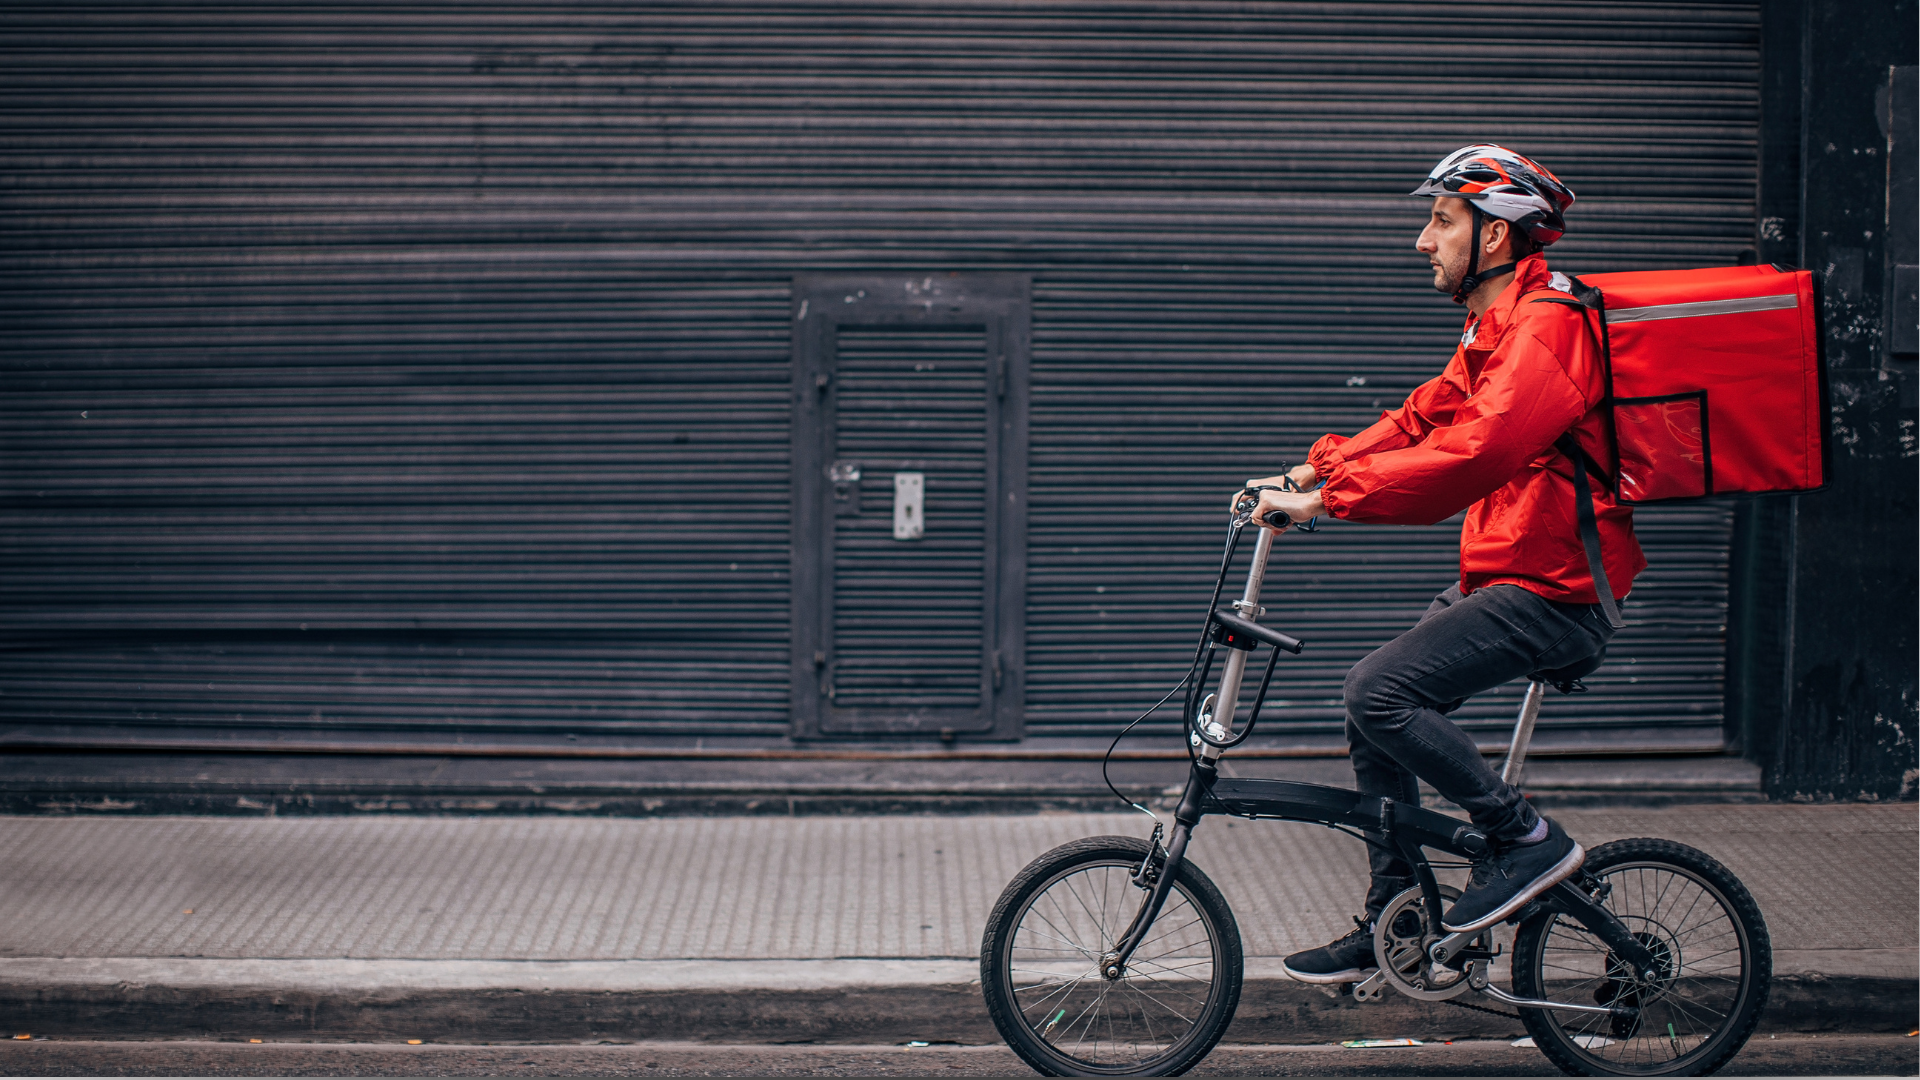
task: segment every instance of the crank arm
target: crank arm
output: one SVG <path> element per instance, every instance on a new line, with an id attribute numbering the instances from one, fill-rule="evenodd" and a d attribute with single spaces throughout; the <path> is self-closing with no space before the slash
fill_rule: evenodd
<path id="1" fill-rule="evenodd" d="M 1383 968 L 1356 985 L 1352 989 L 1352 995 L 1356 1001 L 1366 1003 L 1380 1002 L 1383 998 L 1388 984 Z"/>
<path id="2" fill-rule="evenodd" d="M 1515 1007 L 1574 1012 L 1630 1019 L 1637 1017 L 1638 1010 L 1630 1007 L 1589 1005 L 1519 997 L 1508 993 L 1490 983 L 1479 991 L 1494 999 Z"/>
<path id="3" fill-rule="evenodd" d="M 1486 930 L 1451 933 L 1432 944 L 1429 950 L 1429 957 L 1434 963 L 1453 968 L 1459 969 L 1460 954 L 1474 938 L 1487 933 Z M 1450 959 L 1456 963 L 1449 963 Z"/>

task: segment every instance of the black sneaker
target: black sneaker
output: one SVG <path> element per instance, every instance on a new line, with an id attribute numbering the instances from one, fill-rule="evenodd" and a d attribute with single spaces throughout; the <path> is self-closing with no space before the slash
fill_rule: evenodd
<path id="1" fill-rule="evenodd" d="M 1547 889 L 1575 874 L 1584 862 L 1585 852 L 1557 824 L 1547 818 L 1548 837 L 1530 844 L 1507 844 L 1487 858 L 1474 862 L 1469 888 L 1448 910 L 1441 924 L 1450 933 L 1477 931 L 1502 922 Z"/>
<path id="2" fill-rule="evenodd" d="M 1295 980 L 1315 984 L 1359 982 L 1377 969 L 1374 951 L 1374 935 L 1370 924 L 1365 918 L 1355 917 L 1356 929 L 1330 944 L 1291 955 L 1282 963 L 1286 973 Z"/>

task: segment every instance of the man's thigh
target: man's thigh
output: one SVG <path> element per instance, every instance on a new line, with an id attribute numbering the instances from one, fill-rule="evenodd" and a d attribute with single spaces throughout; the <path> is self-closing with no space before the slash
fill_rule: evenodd
<path id="1" fill-rule="evenodd" d="M 1457 587 L 1439 595 L 1418 623 L 1361 662 L 1388 691 L 1423 706 L 1448 712 L 1475 694 L 1539 670 L 1543 662 L 1571 649 L 1578 651 L 1588 649 L 1587 632 L 1565 609 L 1516 586 L 1494 585 L 1462 597 Z"/>

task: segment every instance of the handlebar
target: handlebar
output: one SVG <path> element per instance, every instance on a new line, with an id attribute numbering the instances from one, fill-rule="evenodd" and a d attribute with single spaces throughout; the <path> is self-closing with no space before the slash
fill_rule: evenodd
<path id="1" fill-rule="evenodd" d="M 1241 497 L 1235 502 L 1236 522 L 1243 523 L 1249 521 L 1258 504 L 1257 492 L 1269 490 L 1296 492 L 1301 490 L 1289 479 L 1281 486 L 1251 484 L 1242 488 Z M 1260 521 L 1268 527 L 1283 531 L 1294 527 L 1303 532 L 1316 532 L 1315 518 L 1304 522 L 1295 521 L 1282 510 L 1275 509 L 1262 516 Z"/>

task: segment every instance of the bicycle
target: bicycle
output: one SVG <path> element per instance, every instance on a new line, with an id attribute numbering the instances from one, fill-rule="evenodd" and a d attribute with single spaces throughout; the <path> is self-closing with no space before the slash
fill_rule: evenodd
<path id="1" fill-rule="evenodd" d="M 1201 638 L 1186 678 L 1114 741 L 1183 689 L 1190 769 L 1166 844 L 1161 819 L 1119 795 L 1155 821 L 1151 837 L 1101 836 L 1068 843 L 1034 860 L 1005 887 L 989 918 L 981 949 L 983 994 L 993 1021 L 1010 1048 L 1042 1075 L 1120 1076 L 1179 1075 L 1202 1060 L 1225 1034 L 1239 1001 L 1244 962 L 1236 922 L 1217 886 L 1185 856 L 1193 830 L 1208 815 L 1316 823 L 1398 851 L 1414 868 L 1416 884 L 1392 899 L 1376 921 L 1374 973 L 1344 989 L 1359 1003 L 1379 1002 L 1389 988 L 1423 1001 L 1451 1001 L 1470 993 L 1513 1007 L 1538 1048 L 1560 1069 L 1575 1075 L 1707 1075 L 1728 1062 L 1753 1033 L 1768 994 L 1772 965 L 1767 927 L 1750 893 L 1724 866 L 1697 849 L 1659 839 L 1623 839 L 1591 849 L 1581 870 L 1515 913 L 1511 992 L 1493 983 L 1494 932 L 1446 933 L 1439 918 L 1458 890 L 1439 884 L 1433 870 L 1468 864 L 1431 861 L 1427 848 L 1468 860 L 1489 853 L 1493 840 L 1471 824 L 1416 806 L 1320 784 L 1218 776 L 1218 760 L 1253 734 L 1281 651 L 1298 655 L 1305 643 L 1257 621 L 1264 573 L 1277 533 L 1260 528 L 1242 597 L 1227 612 L 1219 602 L 1239 538 L 1255 504 L 1244 497 L 1236 508 Z M 1532 675 L 1501 773 L 1517 784 L 1548 683 L 1572 693 L 1602 658 L 1572 668 Z M 1250 656 L 1262 644 L 1271 652 L 1246 723 L 1232 732 Z M 1218 689 L 1200 700 L 1218 655 L 1225 652 Z"/>

